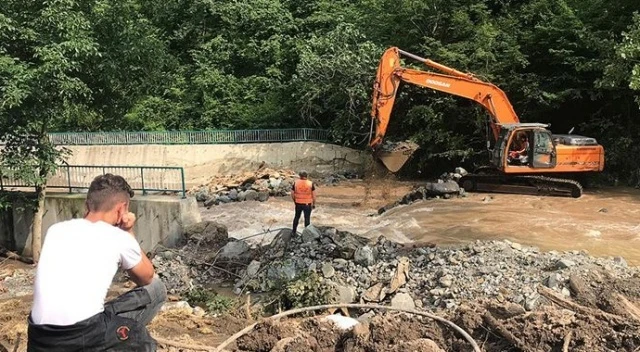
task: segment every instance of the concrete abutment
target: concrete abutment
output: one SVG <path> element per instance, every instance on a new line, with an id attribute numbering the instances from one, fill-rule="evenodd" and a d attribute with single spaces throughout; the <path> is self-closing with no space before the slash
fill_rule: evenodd
<path id="1" fill-rule="evenodd" d="M 151 252 L 157 245 L 174 246 L 182 237 L 186 226 L 202 221 L 196 200 L 192 197 L 183 198 L 172 196 L 136 196 L 131 199 L 130 210 L 136 214 L 137 220 L 133 230 L 144 252 Z M 33 221 L 34 211 L 24 208 L 24 201 L 18 197 L 14 197 L 11 207 L 0 211 L 0 245 L 25 256 L 31 256 L 31 228 Z M 43 241 L 50 226 L 58 222 L 84 216 L 86 194 L 74 194 L 48 193 L 45 202 L 45 212 L 42 225 Z"/>

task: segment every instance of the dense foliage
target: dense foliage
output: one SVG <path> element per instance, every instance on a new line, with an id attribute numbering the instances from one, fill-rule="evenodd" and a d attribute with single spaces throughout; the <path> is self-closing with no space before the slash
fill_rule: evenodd
<path id="1" fill-rule="evenodd" d="M 553 132 L 565 132 L 575 126 L 575 133 L 593 136 L 607 148 L 607 171 L 622 181 L 637 183 L 640 171 L 640 17 L 638 0 L 303 0 L 120 0 L 62 0 L 30 1 L 4 0 L 0 2 L 0 118 L 2 131 L 24 130 L 36 137 L 42 129 L 67 131 L 280 128 L 306 126 L 332 129 L 337 142 L 363 147 L 367 139 L 372 81 L 379 58 L 386 47 L 395 46 L 484 78 L 504 89 L 524 122 L 551 122 Z M 482 154 L 486 137 L 486 114 L 477 104 L 432 91 L 406 85 L 402 87 L 391 124 L 389 139 L 414 138 L 423 148 L 413 168 L 422 168 Z"/>

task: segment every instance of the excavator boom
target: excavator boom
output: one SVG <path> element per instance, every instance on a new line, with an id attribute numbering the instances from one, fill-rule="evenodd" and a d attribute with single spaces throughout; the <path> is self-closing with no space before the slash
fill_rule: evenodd
<path id="1" fill-rule="evenodd" d="M 469 99 L 478 102 L 486 109 L 491 117 L 490 122 L 494 138 L 498 139 L 500 129 L 496 124 L 516 123 L 520 122 L 518 117 L 504 92 L 493 84 L 481 81 L 473 76 L 434 62 L 392 47 L 386 50 L 380 61 L 375 82 L 371 115 L 375 126 L 375 134 L 370 143 L 370 147 L 375 149 L 381 144 L 386 132 L 400 82 L 404 82 Z M 433 68 L 440 70 L 443 74 L 400 67 L 400 54 L 416 59 Z"/>

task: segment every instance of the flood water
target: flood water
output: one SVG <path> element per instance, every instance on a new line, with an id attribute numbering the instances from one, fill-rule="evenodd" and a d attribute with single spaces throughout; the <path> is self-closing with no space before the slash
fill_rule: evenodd
<path id="1" fill-rule="evenodd" d="M 536 246 L 542 250 L 586 250 L 594 256 L 623 256 L 630 265 L 640 265 L 640 191 L 628 188 L 602 189 L 588 192 L 580 199 L 500 194 L 470 194 L 465 198 L 422 201 L 392 209 L 382 215 L 377 215 L 377 209 L 384 204 L 397 199 L 410 189 L 411 184 L 395 182 L 380 182 L 368 184 L 361 181 L 344 183 L 336 187 L 320 187 L 318 193 L 318 206 L 312 215 L 312 222 L 318 225 L 331 226 L 371 238 L 383 235 L 398 242 L 427 241 L 441 245 L 467 243 L 477 240 L 499 240 L 506 239 L 526 245 Z M 242 238 L 282 227 L 290 227 L 293 216 L 293 208 L 290 198 L 273 198 L 264 203 L 254 202 L 235 203 L 216 206 L 202 212 L 204 220 L 214 220 L 228 225 L 232 237 Z M 271 236 L 259 236 L 252 239 L 268 241 Z"/>

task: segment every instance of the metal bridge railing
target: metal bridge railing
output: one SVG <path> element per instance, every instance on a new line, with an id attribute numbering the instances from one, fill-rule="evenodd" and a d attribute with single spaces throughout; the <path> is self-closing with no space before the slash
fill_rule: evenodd
<path id="1" fill-rule="evenodd" d="M 283 142 L 298 141 L 329 141 L 329 130 L 302 128 L 296 129 L 229 130 L 185 131 L 115 132 L 70 132 L 50 133 L 49 135 L 53 144 L 58 145 L 119 145 L 142 144 L 225 144 L 248 143 Z"/>
<path id="2" fill-rule="evenodd" d="M 176 192 L 181 193 L 183 198 L 186 197 L 186 190 L 184 170 L 182 167 L 131 166 L 84 165 L 60 165 L 56 171 L 48 180 L 47 187 L 57 189 L 67 189 L 69 193 L 80 190 L 87 190 L 91 182 L 96 176 L 111 173 L 119 175 L 125 178 L 134 191 L 140 191 L 144 194 L 151 192 Z M 0 190 L 7 188 L 25 188 L 30 187 L 27 183 L 13 176 L 11 169 L 4 168 L 0 170 Z"/>

